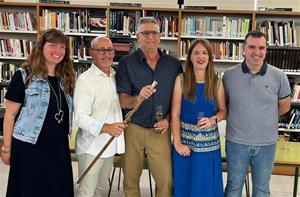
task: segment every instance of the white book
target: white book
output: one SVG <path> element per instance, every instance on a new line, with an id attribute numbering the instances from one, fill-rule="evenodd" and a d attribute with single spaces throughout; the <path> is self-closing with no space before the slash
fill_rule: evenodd
<path id="1" fill-rule="evenodd" d="M 279 41 L 280 46 L 284 46 L 284 33 L 283 26 L 281 25 L 279 25 L 279 39 L 280 43 Z"/>
<path id="2" fill-rule="evenodd" d="M 21 49 L 21 44 L 19 39 L 15 39 L 14 41 L 14 45 L 15 57 L 22 57 L 23 55 Z"/>
<path id="3" fill-rule="evenodd" d="M 236 37 L 238 36 L 238 32 L 237 34 L 238 30 L 238 21 L 234 19 L 231 21 L 231 31 L 230 36 L 235 38 Z"/>
<path id="4" fill-rule="evenodd" d="M 168 28 L 169 22 L 168 24 L 168 19 L 169 18 L 165 17 L 164 22 L 165 26 L 164 24 L 164 36 L 167 37 L 168 37 L 168 30 L 169 26 Z"/>
<path id="5" fill-rule="evenodd" d="M 292 124 L 295 117 L 295 112 L 292 112 L 292 116 L 288 124 L 288 127 L 286 128 L 291 129 Z"/>
<path id="6" fill-rule="evenodd" d="M 300 102 L 300 85 L 295 84 L 293 88 L 292 101 L 295 102 Z"/>
<path id="7" fill-rule="evenodd" d="M 9 22 L 9 30 L 16 30 L 15 27 L 14 17 L 13 13 L 9 13 L 11 14 L 8 14 Z"/>

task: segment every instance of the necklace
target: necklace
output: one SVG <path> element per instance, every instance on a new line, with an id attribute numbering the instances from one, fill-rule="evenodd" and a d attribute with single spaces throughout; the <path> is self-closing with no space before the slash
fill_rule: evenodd
<path id="1" fill-rule="evenodd" d="M 196 80 L 196 83 L 201 84 L 205 83 L 205 80 Z"/>
<path id="2" fill-rule="evenodd" d="M 55 113 L 55 117 L 56 121 L 60 124 L 63 120 L 64 113 L 62 109 L 61 91 L 60 88 L 60 80 L 58 79 L 57 78 L 58 82 L 58 93 L 59 91 L 58 96 L 56 93 L 54 89 L 48 79 L 46 79 L 46 80 L 54 94 L 56 99 L 57 109 L 57 111 L 59 112 Z"/>

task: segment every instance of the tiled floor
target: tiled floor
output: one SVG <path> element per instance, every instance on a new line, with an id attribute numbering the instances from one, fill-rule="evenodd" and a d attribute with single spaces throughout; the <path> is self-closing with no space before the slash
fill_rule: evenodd
<path id="1" fill-rule="evenodd" d="M 286 176 L 272 175 L 271 182 L 271 197 L 292 197 L 293 185 L 294 177 L 290 176 Z M 0 197 L 4 197 L 5 195 L 6 185 L 8 173 L 8 167 L 6 166 L 1 162 L 0 163 Z M 140 184 L 141 188 L 142 197 L 149 197 L 150 195 L 149 184 L 148 173 L 145 169 L 142 175 Z M 124 196 L 122 192 L 122 183 L 121 186 L 120 191 L 117 190 L 118 174 L 118 170 L 116 170 L 115 178 L 114 181 L 112 189 L 111 197 L 122 197 Z M 74 176 L 74 180 L 77 180 L 77 163 L 73 163 Z M 300 183 L 298 183 L 298 187 L 299 187 L 297 196 L 300 197 Z M 225 184 L 226 178 L 226 173 L 223 173 L 224 182 Z M 243 196 L 245 196 L 245 193 L 243 193 Z M 121 176 L 121 180 L 122 182 L 122 178 Z M 152 183 L 154 182 L 153 180 Z"/>

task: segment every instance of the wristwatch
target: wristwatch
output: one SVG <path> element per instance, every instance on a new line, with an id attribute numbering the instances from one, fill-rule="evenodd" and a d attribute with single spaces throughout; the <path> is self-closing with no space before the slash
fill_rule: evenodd
<path id="1" fill-rule="evenodd" d="M 10 153 L 11 152 L 11 148 L 6 147 L 2 146 L 1 151 L 5 153 Z"/>

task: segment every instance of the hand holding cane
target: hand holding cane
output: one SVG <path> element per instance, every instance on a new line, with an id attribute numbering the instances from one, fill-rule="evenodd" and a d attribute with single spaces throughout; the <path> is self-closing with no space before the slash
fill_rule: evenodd
<path id="1" fill-rule="evenodd" d="M 90 164 L 85 170 L 79 178 L 76 183 L 76 184 L 80 184 L 80 183 L 82 180 L 93 166 L 97 161 L 110 144 L 114 139 L 116 137 L 112 136 L 100 151 L 93 160 Z M 123 122 L 126 123 L 130 122 L 131 119 L 134 113 L 138 110 L 140 106 L 146 99 L 142 97 L 136 104 L 133 109 L 126 114 L 125 119 Z M 152 81 L 154 82 L 150 85 L 154 88 L 158 83 L 157 81 Z"/>

